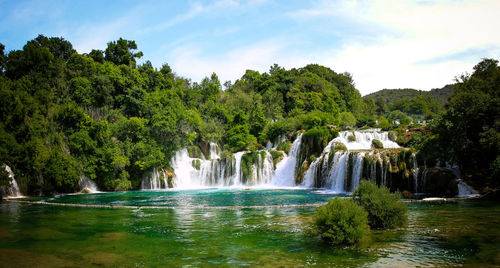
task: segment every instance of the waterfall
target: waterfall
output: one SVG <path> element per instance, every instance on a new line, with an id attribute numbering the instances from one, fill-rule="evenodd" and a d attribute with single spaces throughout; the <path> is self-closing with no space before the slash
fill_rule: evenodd
<path id="1" fill-rule="evenodd" d="M 142 180 L 141 185 L 141 189 L 146 190 L 155 190 L 166 189 L 168 188 L 168 184 L 167 177 L 162 169 L 154 168 L 151 173 Z"/>
<path id="2" fill-rule="evenodd" d="M 466 197 L 477 196 L 479 195 L 478 192 L 471 187 L 467 184 L 461 179 L 457 179 L 458 187 L 458 196 L 461 197 Z"/>
<path id="3" fill-rule="evenodd" d="M 394 174 L 404 176 L 405 180 L 410 177 L 410 188 L 421 188 L 422 180 L 418 180 L 419 172 L 415 154 L 409 160 L 407 154 L 400 154 L 399 145 L 388 138 L 388 132 L 382 132 L 375 130 L 363 131 L 340 131 L 339 136 L 329 141 L 319 156 L 315 154 L 307 169 L 302 171 L 304 175 L 299 185 L 297 172 L 304 163 L 299 163 L 300 159 L 302 142 L 302 133 L 298 134 L 291 146 L 288 154 L 283 153 L 283 157 L 274 167 L 271 150 L 276 150 L 279 143 L 284 141 L 285 137 L 280 136 L 273 142 L 269 142 L 265 150 L 257 151 L 243 151 L 232 154 L 221 156 L 219 147 L 214 143 L 209 143 L 209 152 L 206 159 L 190 157 L 187 149 L 179 150 L 171 161 L 175 174 L 172 183 L 174 188 L 231 187 L 266 186 L 313 188 L 324 188 L 339 193 L 351 192 L 355 190 L 362 179 L 369 180 L 380 185 L 395 187 L 406 187 L 402 183 L 395 181 Z M 153 174 L 150 179 L 144 181 L 143 189 L 162 189 L 167 187 L 163 179 L 155 179 Z M 375 138 L 383 144 L 384 149 L 372 149 L 372 143 Z M 405 168 L 410 166 L 413 159 L 413 184 L 411 180 L 411 174 Z"/>
<path id="4" fill-rule="evenodd" d="M 413 171 L 414 189 L 414 193 L 418 193 L 419 189 L 418 180 L 418 176 L 419 170 L 416 155 L 414 154 L 412 154 L 413 166 Z"/>
<path id="5" fill-rule="evenodd" d="M 361 177 L 362 173 L 363 159 L 365 155 L 365 153 L 364 152 L 360 152 L 356 154 L 355 153 L 355 157 L 352 174 L 351 192 L 352 192 L 356 189 L 359 184 Z"/>
<path id="6" fill-rule="evenodd" d="M 372 145 L 372 140 L 376 139 L 382 142 L 384 148 L 401 148 L 397 143 L 390 140 L 388 136 L 388 132 L 379 132 L 375 130 L 365 130 L 363 131 L 343 131 L 339 132 L 339 137 L 335 138 L 335 140 L 342 143 L 346 146 L 348 150 L 370 150 Z M 349 136 L 355 136 L 355 141 L 349 141 Z"/>
<path id="7" fill-rule="evenodd" d="M 80 175 L 80 179 L 78 183 L 79 188 L 80 192 L 94 193 L 99 192 L 97 186 L 94 181 L 93 181 L 86 177 L 82 175 L 81 177 Z"/>
<path id="8" fill-rule="evenodd" d="M 22 197 L 19 187 L 16 180 L 15 179 L 14 174 L 12 170 L 9 166 L 5 165 L 3 165 L 3 167 L 8 174 L 8 176 L 10 179 L 9 184 L 5 189 L 5 193 L 7 197 Z"/>
<path id="9" fill-rule="evenodd" d="M 295 186 L 295 175 L 297 164 L 297 160 L 300 152 L 300 148 L 302 137 L 302 133 L 300 133 L 292 144 L 289 155 L 284 156 L 283 160 L 277 164 L 275 173 L 272 179 L 272 184 L 278 186 L 283 186 L 288 187 Z"/>
<path id="10" fill-rule="evenodd" d="M 220 158 L 219 153 L 219 149 L 217 145 L 218 144 L 216 144 L 212 142 L 209 143 L 210 151 L 210 159 L 218 159 Z"/>
<path id="11" fill-rule="evenodd" d="M 332 190 L 337 193 L 341 193 L 345 192 L 344 187 L 344 183 L 346 175 L 347 166 L 349 153 L 348 151 L 346 152 L 343 151 L 339 152 L 335 152 L 331 169 L 326 182 L 328 188 Z"/>

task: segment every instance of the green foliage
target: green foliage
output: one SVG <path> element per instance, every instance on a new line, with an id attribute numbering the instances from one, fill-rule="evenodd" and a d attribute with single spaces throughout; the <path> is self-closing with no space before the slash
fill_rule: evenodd
<path id="1" fill-rule="evenodd" d="M 133 51 L 137 49 L 136 41 L 131 41 L 120 38 L 119 40 L 108 43 L 105 52 L 105 60 L 109 61 L 117 65 L 121 65 L 123 64 L 131 67 L 135 67 L 136 63 L 136 58 L 140 58 L 144 55 L 141 51 L 137 52 Z"/>
<path id="2" fill-rule="evenodd" d="M 267 130 L 266 135 L 267 139 L 272 141 L 276 140 L 279 136 L 284 135 L 289 135 L 295 128 L 295 122 L 291 120 L 280 120 L 270 125 L 268 129 Z"/>
<path id="3" fill-rule="evenodd" d="M 371 146 L 373 147 L 371 148 L 378 149 L 383 149 L 383 145 L 381 141 L 376 139 L 373 139 L 372 142 Z"/>
<path id="4" fill-rule="evenodd" d="M 368 212 L 368 220 L 370 227 L 378 229 L 386 229 L 401 226 L 407 222 L 407 213 L 408 209 L 406 204 L 400 201 L 401 197 L 400 193 L 391 194 L 387 188 L 383 186 L 379 187 L 368 181 L 362 180 L 359 184 L 357 189 L 354 192 L 352 196 L 355 201 Z"/>
<path id="5" fill-rule="evenodd" d="M 313 217 L 314 223 L 314 228 L 313 232 L 319 234 L 321 238 L 330 243 L 335 245 L 342 244 L 354 244 L 360 240 L 369 233 L 369 229 L 367 221 L 367 212 L 352 200 L 350 199 L 340 199 L 336 196 L 334 200 L 328 200 L 327 204 L 319 207 L 316 211 Z"/>
<path id="6" fill-rule="evenodd" d="M 350 112 L 342 112 L 340 115 L 340 126 L 345 129 L 346 128 L 351 128 L 355 126 L 357 121 L 353 114 Z"/>
<path id="7" fill-rule="evenodd" d="M 356 136 L 354 135 L 349 135 L 348 137 L 348 141 L 351 142 L 355 142 L 356 140 Z"/>
<path id="8" fill-rule="evenodd" d="M 443 161 L 451 161 L 457 163 L 460 167 L 463 175 L 471 175 L 478 180 L 482 180 L 481 184 L 494 188 L 500 187 L 500 181 L 492 175 L 496 168 L 496 160 L 500 154 L 500 110 L 499 106 L 500 100 L 500 68 L 497 61 L 492 59 L 484 59 L 475 66 L 473 74 L 462 76 L 447 104 L 448 110 L 431 126 L 433 132 L 437 134 L 435 139 L 428 140 L 425 146 L 430 151 L 440 152 L 439 158 Z"/>
<path id="9" fill-rule="evenodd" d="M 277 150 L 283 151 L 288 154 L 291 148 L 292 142 L 288 141 L 290 140 L 286 140 L 284 141 L 279 143 L 277 147 Z"/>
<path id="10" fill-rule="evenodd" d="M 256 143 L 256 138 L 249 133 L 248 125 L 237 125 L 227 131 L 224 137 L 225 146 L 232 152 L 236 152 L 238 151 L 245 150 L 248 146 L 248 145 L 252 143 Z"/>

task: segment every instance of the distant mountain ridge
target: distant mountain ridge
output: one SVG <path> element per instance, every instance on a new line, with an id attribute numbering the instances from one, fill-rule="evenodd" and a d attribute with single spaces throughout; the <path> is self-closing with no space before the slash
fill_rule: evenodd
<path id="1" fill-rule="evenodd" d="M 408 89 L 385 89 L 363 96 L 363 98 L 371 98 L 375 99 L 380 96 L 386 100 L 386 103 L 392 103 L 402 99 L 410 99 L 416 97 L 420 95 L 428 95 L 434 100 L 438 102 L 443 106 L 446 102 L 451 94 L 453 90 L 454 86 L 452 83 L 441 88 L 438 88 L 427 91 L 412 89 L 406 88 Z"/>

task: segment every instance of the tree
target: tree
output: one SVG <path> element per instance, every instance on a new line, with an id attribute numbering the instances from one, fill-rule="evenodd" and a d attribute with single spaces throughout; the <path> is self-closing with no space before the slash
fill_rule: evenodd
<path id="1" fill-rule="evenodd" d="M 96 62 L 100 63 L 104 63 L 105 58 L 104 57 L 104 52 L 101 50 L 96 49 L 92 49 L 92 50 L 89 54 L 90 57 Z"/>
<path id="2" fill-rule="evenodd" d="M 135 68 L 136 66 L 136 58 L 140 58 L 144 55 L 141 51 L 135 52 L 137 48 L 135 41 L 131 41 L 120 38 L 119 40 L 108 43 L 105 52 L 105 60 L 109 61 L 117 65 L 126 65 Z"/>
<path id="3" fill-rule="evenodd" d="M 0 73 L 3 73 L 4 69 L 4 65 L 6 61 L 6 57 L 4 53 L 5 47 L 1 42 L 0 44 Z"/>
<path id="4" fill-rule="evenodd" d="M 64 59 L 62 60 L 67 60 L 72 54 L 76 52 L 73 48 L 72 44 L 68 41 L 61 37 L 54 37 L 48 38 L 42 35 L 37 36 L 34 40 L 39 46 L 48 48 L 54 57 Z"/>
<path id="5" fill-rule="evenodd" d="M 492 174 L 499 174 L 498 160 L 500 156 L 500 68 L 497 61 L 492 59 L 485 59 L 474 67 L 474 74 L 462 76 L 457 84 L 447 105 L 447 110 L 438 121 L 434 129 L 438 136 L 438 150 L 443 153 L 441 157 L 445 160 L 451 160 L 459 164 L 463 174 L 475 174 L 483 178 L 493 178 Z M 494 187 L 500 184 L 498 180 L 490 180 Z"/>

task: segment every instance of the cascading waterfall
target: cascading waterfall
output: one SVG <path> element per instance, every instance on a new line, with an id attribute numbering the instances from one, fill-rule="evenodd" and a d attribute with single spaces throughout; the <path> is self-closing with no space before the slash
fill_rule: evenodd
<path id="1" fill-rule="evenodd" d="M 268 185 L 282 187 L 293 187 L 298 186 L 306 188 L 313 188 L 317 187 L 326 188 L 339 193 L 355 190 L 363 175 L 363 169 L 364 159 L 368 150 L 372 151 L 371 146 L 374 139 L 380 140 L 385 148 L 399 148 L 398 144 L 389 140 L 387 132 L 380 133 L 375 130 L 368 130 L 364 131 L 341 131 L 338 137 L 330 141 L 321 154 L 309 166 L 305 173 L 301 184 L 297 185 L 296 181 L 297 171 L 302 163 L 298 163 L 302 140 L 302 133 L 298 134 L 291 146 L 289 153 L 283 155 L 283 159 L 274 167 L 272 157 L 268 150 L 254 152 L 255 156 L 252 164 L 245 163 L 245 172 L 242 171 L 242 157 L 251 152 L 238 152 L 232 155 L 232 159 L 221 159 L 219 149 L 215 143 L 210 143 L 208 157 L 209 159 L 190 157 L 187 149 L 179 150 L 172 159 L 172 165 L 175 175 L 173 186 L 179 188 L 219 187 L 232 186 L 249 186 Z M 381 165 L 382 160 L 377 154 L 372 152 L 370 156 L 378 161 L 372 161 L 368 178 L 376 181 L 377 171 L 377 165 L 384 166 L 382 183 L 385 183 L 389 164 Z M 160 189 L 167 188 L 167 184 L 151 176 L 149 180 L 144 181 L 143 189 Z M 339 151 L 331 152 L 338 143 L 344 144 L 348 151 Z M 285 137 L 278 137 L 274 143 L 266 146 L 275 149 L 278 143 L 283 141 Z M 354 141 L 349 138 L 350 134 L 356 137 Z"/>
<path id="2" fill-rule="evenodd" d="M 362 173 L 363 161 L 365 154 L 364 152 L 360 152 L 356 154 L 354 162 L 352 175 L 351 192 L 355 190 L 357 187 L 360 181 Z"/>
<path id="3" fill-rule="evenodd" d="M 272 184 L 278 186 L 286 187 L 290 187 L 295 186 L 295 176 L 298 156 L 299 156 L 302 137 L 302 132 L 297 137 L 292 144 L 288 155 L 285 155 L 282 161 L 277 164 L 275 173 L 272 179 Z"/>
<path id="4" fill-rule="evenodd" d="M 418 175 L 419 171 L 417 159 L 415 154 L 412 154 L 413 166 L 413 172 L 414 188 L 414 192 L 417 193 L 418 193 L 419 189 L 418 179 Z"/>
<path id="5" fill-rule="evenodd" d="M 141 185 L 141 189 L 148 190 L 157 190 L 164 189 L 168 188 L 168 182 L 164 170 L 156 168 L 154 168 L 149 176 L 147 176 L 142 180 Z"/>
<path id="6" fill-rule="evenodd" d="M 5 191 L 5 195 L 6 193 L 7 197 L 22 197 L 19 187 L 16 180 L 15 179 L 14 174 L 12 170 L 9 166 L 5 165 L 3 165 L 3 167 L 8 174 L 8 176 L 10 179 L 9 184 L 6 188 Z"/>
<path id="7" fill-rule="evenodd" d="M 345 192 L 344 187 L 344 183 L 346 175 L 347 167 L 347 163 L 349 152 L 348 151 L 344 152 L 337 152 L 335 153 L 331 170 L 327 180 L 327 184 L 331 190 L 337 193 L 341 193 Z"/>
<path id="8" fill-rule="evenodd" d="M 388 132 L 379 132 L 378 130 L 370 129 L 372 130 L 356 131 L 343 131 L 339 132 L 339 136 L 335 140 L 342 143 L 346 146 L 348 150 L 370 150 L 372 147 L 372 143 L 374 139 L 379 140 L 383 144 L 383 148 L 401 148 L 396 142 L 390 140 L 388 136 Z M 354 136 L 355 140 L 349 142 L 349 136 Z"/>
<path id="9" fill-rule="evenodd" d="M 205 156 L 183 149 L 177 152 L 171 161 L 174 172 L 171 176 L 171 181 L 157 169 L 143 181 L 143 189 L 163 189 L 171 187 L 183 189 L 209 187 L 240 187 L 259 186 L 317 188 L 323 188 L 338 193 L 346 193 L 354 191 L 362 179 L 368 180 L 379 185 L 385 185 L 393 190 L 406 189 L 415 193 L 425 190 L 425 170 L 420 172 L 416 156 L 389 139 L 388 133 L 377 130 L 365 130 L 363 131 L 341 131 L 338 137 L 332 139 L 319 155 L 308 156 L 307 162 L 299 163 L 302 154 L 302 133 L 299 133 L 291 145 L 289 154 L 282 153 L 281 160 L 274 165 L 273 160 L 278 143 L 283 141 L 284 137 L 280 137 L 273 142 L 269 142 L 265 150 L 249 152 L 238 152 L 233 154 L 221 153 L 216 143 L 210 143 Z M 379 140 L 384 147 L 380 149 L 372 149 L 375 145 L 374 140 Z"/>

